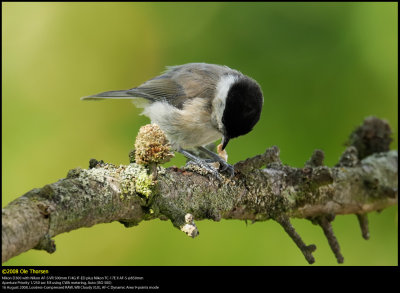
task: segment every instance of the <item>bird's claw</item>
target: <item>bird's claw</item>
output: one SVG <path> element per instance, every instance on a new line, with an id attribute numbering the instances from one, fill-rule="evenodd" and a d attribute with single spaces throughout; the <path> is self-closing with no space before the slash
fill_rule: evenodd
<path id="1" fill-rule="evenodd" d="M 222 172 L 225 172 L 229 174 L 231 179 L 234 175 L 234 167 L 231 165 L 225 162 L 225 163 L 220 162 L 220 166 L 219 170 Z"/>
<path id="2" fill-rule="evenodd" d="M 202 159 L 195 156 L 187 151 L 183 149 L 180 149 L 179 152 L 181 153 L 190 160 L 187 164 L 195 164 L 199 166 L 218 179 L 221 179 L 219 172 L 218 171 L 225 172 L 229 174 L 231 179 L 234 175 L 234 168 L 233 166 L 229 164 L 217 155 L 207 150 L 205 151 L 210 155 L 212 155 L 213 159 Z M 219 171 L 217 169 L 212 166 L 213 165 L 209 165 L 210 162 L 218 162 L 219 164 Z"/>
<path id="3" fill-rule="evenodd" d="M 200 161 L 195 161 L 191 160 L 185 165 L 187 166 L 194 165 L 198 166 L 204 170 L 208 173 L 212 175 L 216 178 L 220 180 L 221 178 L 219 173 L 218 170 L 208 164 L 204 162 L 204 163 Z"/>

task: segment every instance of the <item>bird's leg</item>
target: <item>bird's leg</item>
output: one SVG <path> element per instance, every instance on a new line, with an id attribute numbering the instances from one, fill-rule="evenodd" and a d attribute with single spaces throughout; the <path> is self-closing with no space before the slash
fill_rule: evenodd
<path id="1" fill-rule="evenodd" d="M 206 163 L 204 159 L 199 158 L 189 152 L 185 150 L 180 148 L 178 151 L 179 152 L 187 158 L 199 165 L 201 167 L 209 172 L 215 176 L 215 177 L 220 178 L 219 174 L 217 170 Z"/>
<path id="2" fill-rule="evenodd" d="M 209 156 L 215 161 L 219 163 L 221 167 L 220 166 L 220 170 L 224 172 L 225 171 L 230 174 L 231 177 L 235 176 L 234 175 L 234 168 L 233 166 L 229 164 L 217 154 L 211 151 L 204 147 L 201 146 L 197 148 L 202 151 Z"/>

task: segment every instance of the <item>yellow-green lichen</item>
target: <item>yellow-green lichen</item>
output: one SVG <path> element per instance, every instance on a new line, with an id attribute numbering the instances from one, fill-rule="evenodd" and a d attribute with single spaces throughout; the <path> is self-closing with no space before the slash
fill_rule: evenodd
<path id="1" fill-rule="evenodd" d="M 148 175 L 146 171 L 141 171 L 143 172 L 140 172 L 136 179 L 135 186 L 136 192 L 145 196 L 148 198 L 149 198 L 152 192 L 152 188 L 154 185 L 153 179 L 152 175 Z"/>

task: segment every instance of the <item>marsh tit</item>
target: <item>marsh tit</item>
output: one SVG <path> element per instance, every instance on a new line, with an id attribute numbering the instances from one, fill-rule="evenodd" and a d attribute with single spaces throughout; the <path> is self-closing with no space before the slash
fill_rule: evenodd
<path id="1" fill-rule="evenodd" d="M 234 172 L 233 167 L 227 163 L 216 154 L 203 146 L 222 138 L 222 151 L 226 147 L 230 139 L 246 134 L 251 131 L 260 118 L 263 102 L 263 95 L 260 87 L 256 81 L 238 71 L 225 66 L 202 63 L 190 63 L 182 65 L 168 67 L 164 73 L 145 82 L 139 86 L 128 90 L 109 91 L 81 98 L 85 100 L 114 99 L 133 99 L 134 104 L 144 109 L 143 114 L 147 116 L 163 130 L 171 144 L 172 148 L 204 167 L 211 168 L 203 160 L 193 155 L 189 150 L 198 148 L 214 161 L 219 161 L 221 171 L 228 171 L 232 176 Z"/>

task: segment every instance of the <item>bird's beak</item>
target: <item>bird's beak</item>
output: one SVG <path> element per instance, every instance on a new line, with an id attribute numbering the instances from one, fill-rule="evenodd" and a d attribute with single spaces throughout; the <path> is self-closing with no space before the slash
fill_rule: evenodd
<path id="1" fill-rule="evenodd" d="M 230 139 L 229 137 L 225 136 L 223 136 L 222 141 L 222 150 L 224 150 L 228 143 Z"/>

